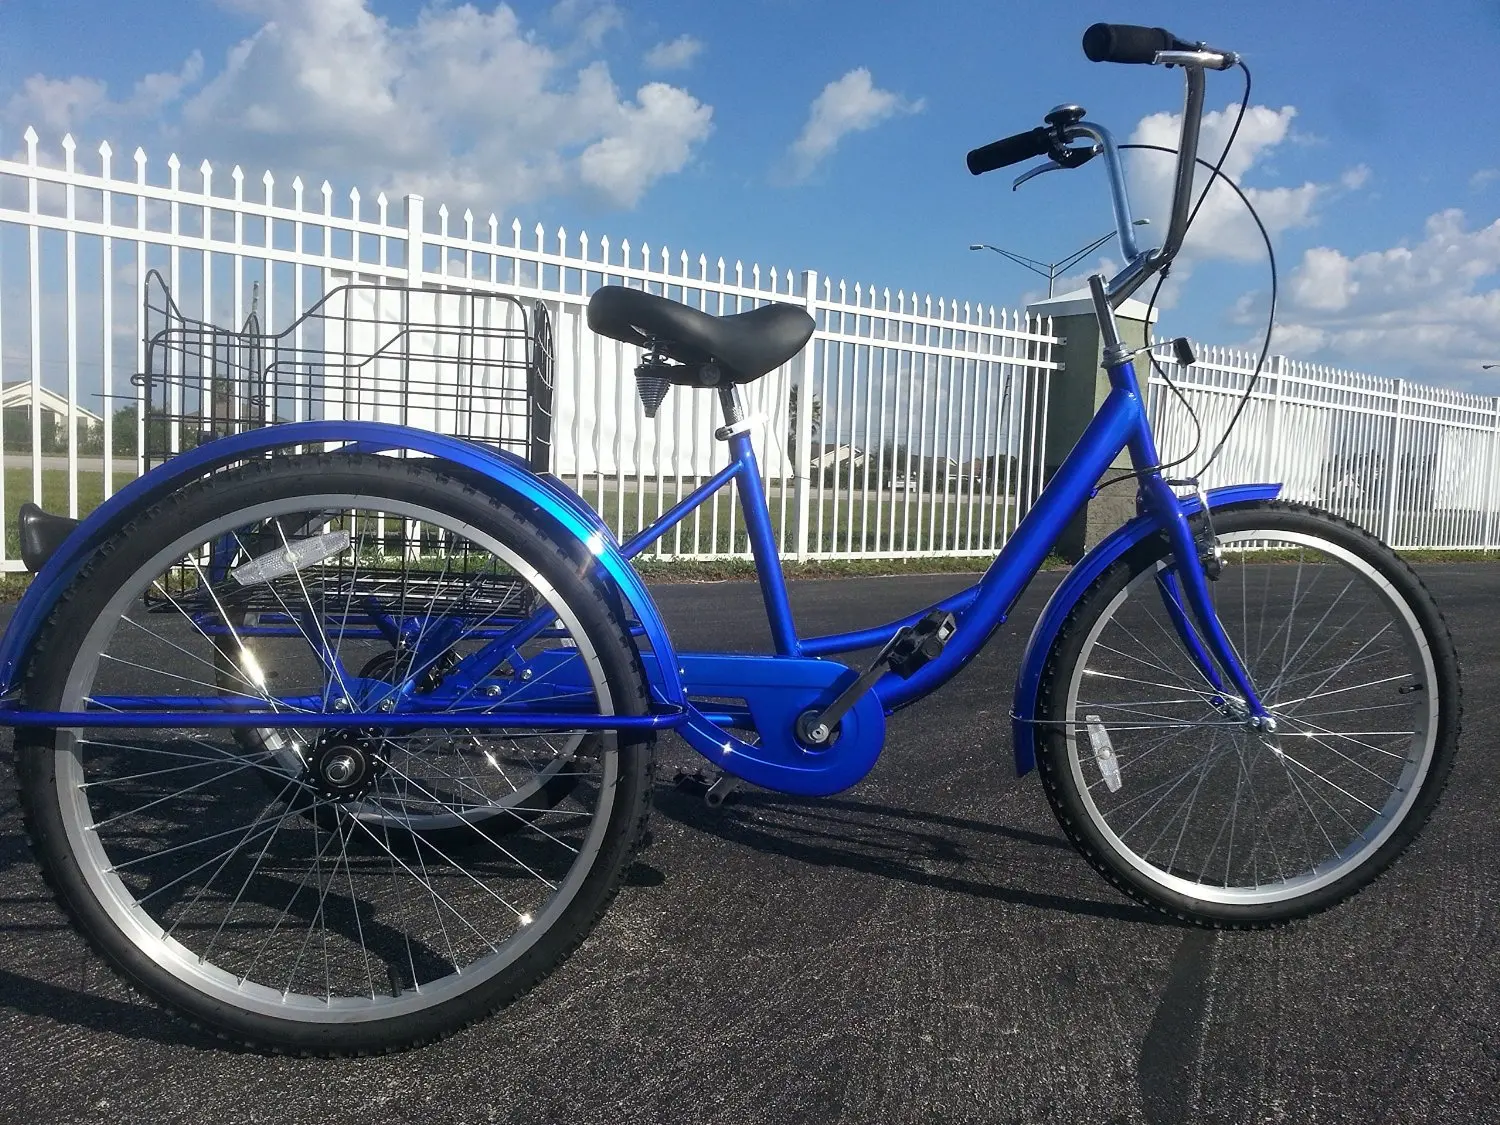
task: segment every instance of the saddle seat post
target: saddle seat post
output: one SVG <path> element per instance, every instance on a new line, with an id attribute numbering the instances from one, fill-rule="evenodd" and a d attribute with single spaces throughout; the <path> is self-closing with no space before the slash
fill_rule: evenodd
<path id="1" fill-rule="evenodd" d="M 774 528 L 771 523 L 767 497 L 750 432 L 757 421 L 746 414 L 741 388 L 736 382 L 720 385 L 718 393 L 725 424 L 716 431 L 716 438 L 727 441 L 731 459 L 737 465 L 736 484 L 750 548 L 767 614 L 775 653 L 784 656 L 800 655 L 801 648 L 795 629 Z"/>

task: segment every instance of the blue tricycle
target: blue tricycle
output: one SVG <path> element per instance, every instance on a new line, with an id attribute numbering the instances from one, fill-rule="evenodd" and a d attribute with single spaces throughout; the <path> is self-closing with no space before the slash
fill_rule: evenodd
<path id="1" fill-rule="evenodd" d="M 387 1051 L 433 1041 L 515 1000 L 560 964 L 599 921 L 646 834 L 656 736 L 673 731 L 719 771 L 710 800 L 741 783 L 809 797 L 855 786 L 879 757 L 888 714 L 917 703 L 958 674 L 991 638 L 1066 527 L 1128 451 L 1139 512 L 1072 567 L 1034 624 L 1011 705 L 1016 769 L 1037 771 L 1063 829 L 1086 859 L 1121 892 L 1190 924 L 1245 929 L 1295 920 L 1347 899 L 1394 861 L 1429 817 L 1450 772 L 1460 725 L 1459 668 L 1444 620 L 1412 569 L 1366 531 L 1255 483 L 1204 491 L 1164 467 L 1113 309 L 1174 259 L 1190 221 L 1206 72 L 1239 65 L 1237 56 L 1154 29 L 1099 24 L 1083 38 L 1090 59 L 1178 67 L 1187 80 L 1173 209 L 1162 246 L 1139 250 L 1115 139 L 1074 105 L 1056 108 L 1040 127 L 971 152 L 975 175 L 1036 157 L 1065 170 L 1102 155 L 1127 264 L 1114 279 L 1089 279 L 1111 392 L 985 575 L 969 589 L 885 626 L 826 636 L 800 636 L 787 596 L 741 388 L 795 358 L 815 329 L 805 310 L 780 303 L 718 318 L 636 288 L 604 286 L 588 302 L 592 330 L 643 349 L 637 374 L 649 403 L 673 384 L 716 394 L 730 463 L 624 544 L 579 496 L 545 471 L 550 342 L 545 310 L 520 305 L 487 348 L 523 342 L 521 405 L 490 442 L 464 441 L 378 411 L 293 412 L 284 404 L 306 389 L 306 352 L 342 348 L 399 320 L 405 351 L 365 349 L 416 371 L 420 341 L 444 337 L 437 320 L 419 331 L 421 292 L 401 292 L 402 320 L 380 312 L 393 291 L 346 291 L 342 329 L 273 336 L 192 325 L 164 300 L 165 327 L 150 337 L 146 389 L 175 405 L 175 452 L 78 524 L 28 506 L 21 515 L 22 554 L 37 573 L 0 643 L 1 722 L 13 727 L 27 831 L 60 903 L 102 957 L 144 994 L 218 1035 L 266 1049 L 337 1054 Z M 631 560 L 728 485 L 737 489 L 775 650 L 762 656 L 678 651 Z M 451 355 L 437 344 L 430 359 L 477 358 L 482 325 L 466 325 Z M 260 380 L 243 394 L 229 371 Z"/>

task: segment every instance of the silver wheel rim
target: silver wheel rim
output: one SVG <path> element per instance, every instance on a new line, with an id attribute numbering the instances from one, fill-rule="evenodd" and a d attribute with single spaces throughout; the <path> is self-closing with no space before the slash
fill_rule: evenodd
<path id="1" fill-rule="evenodd" d="M 489 950 L 456 971 L 381 995 L 372 976 L 370 995 L 333 995 L 283 989 L 230 972 L 202 956 L 154 918 L 129 889 L 101 841 L 78 748 L 90 742 L 80 730 L 59 731 L 55 760 L 60 810 L 68 844 L 91 891 L 119 933 L 167 973 L 203 996 L 249 1013 L 306 1023 L 356 1023 L 397 1018 L 440 1005 L 493 979 L 530 950 L 574 900 L 604 841 L 615 799 L 618 763 L 615 753 L 602 753 L 597 778 L 597 803 L 565 877 L 552 884 L 544 905 L 533 913 L 510 906 L 510 932 L 475 935 Z M 433 526 L 466 539 L 501 560 L 545 598 L 570 635 L 587 672 L 600 713 L 613 713 L 612 699 L 598 658 L 576 615 L 538 571 L 507 546 L 477 528 L 416 504 L 383 498 L 329 495 L 269 501 L 212 520 L 159 551 L 117 590 L 84 639 L 67 678 L 60 705 L 65 709 L 82 707 L 119 618 L 152 579 L 190 548 L 241 527 L 284 513 L 288 506 L 371 510 Z M 428 868 L 392 854 L 390 868 L 417 881 Z M 441 922 L 444 906 L 453 906 L 428 882 L 433 911 Z M 288 809 L 279 815 L 275 832 L 302 815 Z M 332 892 L 331 881 L 318 901 L 319 916 Z M 361 843 L 368 845 L 372 830 L 349 828 L 363 833 Z M 325 957 L 328 920 L 323 918 Z M 467 879 L 481 883 L 471 871 Z M 359 941 L 367 940 L 361 925 Z"/>
<path id="2" fill-rule="evenodd" d="M 1281 904 L 1313 893 L 1356 871 L 1380 849 L 1406 817 L 1422 786 L 1435 751 L 1439 700 L 1432 654 L 1415 615 L 1390 582 L 1366 561 L 1327 539 L 1299 532 L 1258 530 L 1220 534 L 1231 561 L 1218 583 L 1211 583 L 1222 622 L 1279 727 L 1273 736 L 1255 732 L 1238 720 L 1231 698 L 1227 711 L 1208 702 L 1209 684 L 1185 674 L 1187 655 L 1171 630 L 1144 627 L 1139 613 L 1127 627 L 1118 618 L 1127 604 L 1150 611 L 1156 626 L 1169 622 L 1155 583 L 1171 560 L 1161 560 L 1130 580 L 1093 624 L 1072 671 L 1063 721 L 1068 769 L 1088 817 L 1111 850 L 1140 875 L 1178 895 L 1222 906 Z M 1292 872 L 1293 846 L 1278 854 L 1273 839 L 1255 839 L 1255 825 L 1301 822 L 1305 857 L 1326 846 L 1327 856 Z M 1264 616 L 1274 571 L 1292 591 L 1286 627 L 1270 633 Z M 1172 742 L 1178 732 L 1192 732 L 1204 750 L 1174 770 Z M 1183 840 L 1210 840 L 1194 878 L 1184 876 Z M 1366 648 L 1352 623 L 1374 607 L 1386 610 Z M 1229 769 L 1236 789 L 1231 814 L 1218 816 L 1204 792 L 1227 791 Z M 1245 884 L 1233 877 L 1247 864 L 1278 876 Z M 1267 561 L 1257 548 L 1300 551 L 1298 562 Z M 1314 599 L 1315 589 L 1336 566 L 1345 572 Z M 1312 550 L 1324 558 L 1317 575 L 1309 574 L 1305 555 Z M 1280 780 L 1281 790 L 1258 792 L 1257 778 Z M 1410 686 L 1405 680 L 1424 684 L 1422 691 L 1384 697 Z M 1387 652 L 1382 637 L 1389 638 L 1391 658 L 1383 670 L 1374 667 Z M 1278 652 L 1291 663 L 1266 675 Z M 1341 680 L 1368 673 L 1371 680 L 1350 686 Z M 1124 798 L 1115 799 L 1108 775 L 1113 772 Z M 1382 784 L 1386 795 L 1378 804 L 1370 797 Z M 1194 816 L 1212 827 L 1196 829 Z"/>

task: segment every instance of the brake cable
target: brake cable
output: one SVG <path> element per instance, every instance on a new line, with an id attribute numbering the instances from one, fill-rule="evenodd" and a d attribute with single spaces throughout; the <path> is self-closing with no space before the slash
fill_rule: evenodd
<path id="1" fill-rule="evenodd" d="M 1200 158 L 1195 158 L 1195 163 L 1210 170 L 1210 175 L 1185 224 L 1184 236 L 1196 218 L 1216 180 L 1221 180 L 1235 192 L 1255 223 L 1265 245 L 1271 274 L 1270 299 L 1266 329 L 1257 363 L 1224 432 L 1207 459 L 1186 483 L 1196 483 L 1220 455 L 1250 400 L 1265 365 L 1273 335 L 1278 294 L 1278 273 L 1273 245 L 1265 225 L 1243 189 L 1221 170 L 1246 115 L 1251 92 L 1251 78 L 1249 68 L 1241 61 L 1236 64 L 1245 73 L 1245 84 L 1235 123 L 1217 161 L 1212 165 Z M 1154 370 L 1187 411 L 1195 426 L 1195 439 L 1188 453 L 1171 461 L 1126 473 L 1099 484 L 1100 489 L 1128 480 L 1136 479 L 1144 472 L 1169 470 L 1190 460 L 1201 446 L 1203 427 L 1196 411 L 1176 384 L 1161 365 L 1151 350 L 1147 354 Z M 1146 316 L 1147 332 L 1160 290 L 1170 269 L 1170 265 L 1159 276 L 1152 292 Z M 1117 147 L 1161 152 L 1178 156 L 1178 150 L 1170 147 L 1143 143 L 1129 143 Z"/>

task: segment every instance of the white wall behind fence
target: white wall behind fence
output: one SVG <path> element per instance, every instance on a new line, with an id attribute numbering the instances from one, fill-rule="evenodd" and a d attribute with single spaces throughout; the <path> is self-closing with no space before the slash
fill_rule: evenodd
<path id="1" fill-rule="evenodd" d="M 1488 549 L 1497 546 L 1497 468 L 1500 464 L 1500 399 L 1411 382 L 1336 369 L 1272 356 L 1257 382 L 1243 418 L 1203 482 L 1210 486 L 1247 480 L 1282 480 L 1285 496 L 1326 507 L 1371 530 L 1398 548 Z M 1200 361 L 1186 372 L 1171 362 L 1169 346 L 1156 350 L 1161 366 L 1195 410 L 1202 424 L 1203 442 L 1197 461 L 1216 443 L 1255 370 L 1255 356 L 1226 349 L 1203 349 Z M 1167 389 L 1163 376 L 1152 373 L 1151 411 L 1163 455 L 1168 461 L 1193 447 L 1196 431 L 1182 402 Z"/>

